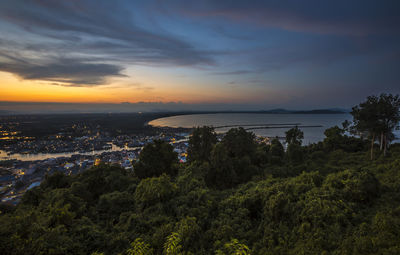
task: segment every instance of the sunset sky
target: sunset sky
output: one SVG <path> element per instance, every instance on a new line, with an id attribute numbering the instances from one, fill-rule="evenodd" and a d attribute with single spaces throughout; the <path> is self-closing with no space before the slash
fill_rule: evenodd
<path id="1" fill-rule="evenodd" d="M 304 109 L 338 107 L 347 108 L 358 103 L 368 95 L 382 93 L 400 93 L 400 0 L 323 1 L 319 0 L 305 1 L 187 1 L 98 1 L 71 0 L 67 1 L 47 1 L 1 0 L 0 8 L 0 110 L 11 110 L 16 107 L 29 107 L 17 102 L 34 102 L 38 107 L 42 102 L 70 103 L 73 108 L 96 103 L 107 108 L 110 104 L 131 105 L 140 102 L 150 109 L 166 107 L 200 109 L 267 109 L 282 107 L 292 109 Z"/>

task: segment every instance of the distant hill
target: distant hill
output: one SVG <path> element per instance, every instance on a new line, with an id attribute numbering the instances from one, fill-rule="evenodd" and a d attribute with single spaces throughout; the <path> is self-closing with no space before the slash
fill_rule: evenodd
<path id="1" fill-rule="evenodd" d="M 316 110 L 299 111 L 295 111 L 292 113 L 303 114 L 339 114 L 348 113 L 348 111 L 340 109 L 314 109 Z"/>
<path id="2" fill-rule="evenodd" d="M 174 111 L 168 112 L 174 115 L 195 114 L 204 114 L 225 113 L 251 113 L 272 114 L 340 114 L 349 113 L 349 111 L 344 109 L 337 108 L 329 109 L 324 109 L 302 110 L 289 110 L 281 108 L 277 108 L 277 109 L 266 110 L 250 111 L 224 110 L 226 111 L 192 111 L 172 112 Z"/>
<path id="3" fill-rule="evenodd" d="M 229 111 L 231 110 L 223 111 L 199 111 L 183 112 L 186 114 L 193 114 L 214 113 L 253 113 L 272 114 L 340 114 L 349 113 L 349 111 L 344 109 L 336 108 L 328 109 L 324 109 L 302 110 L 289 110 L 281 108 L 277 108 L 277 109 L 266 110 L 252 111 Z M 175 112 L 170 112 L 173 113 Z"/>
<path id="4" fill-rule="evenodd" d="M 349 111 L 344 109 L 337 108 L 329 109 L 323 109 L 303 110 L 290 110 L 279 108 L 276 109 L 266 110 L 257 111 L 257 113 L 277 114 L 340 114 L 349 113 Z M 242 111 L 252 113 L 256 111 L 254 111 Z"/>

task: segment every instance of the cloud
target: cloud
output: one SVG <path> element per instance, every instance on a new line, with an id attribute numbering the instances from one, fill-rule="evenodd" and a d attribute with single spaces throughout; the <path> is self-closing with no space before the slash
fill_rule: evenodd
<path id="1" fill-rule="evenodd" d="M 237 70 L 233 71 L 219 72 L 214 72 L 210 74 L 217 75 L 240 75 L 253 73 L 256 71 L 246 70 Z"/>
<path id="2" fill-rule="evenodd" d="M 291 31 L 307 32 L 321 34 L 352 35 L 358 36 L 382 34 L 400 34 L 398 27 L 400 23 L 400 17 L 398 13 L 400 2 L 395 0 L 379 1 L 370 1 L 360 0 L 350 1 L 346 0 L 328 1 L 313 0 L 307 1 L 288 0 L 284 1 L 277 0 L 267 1 L 229 1 L 227 0 L 215 1 L 208 0 L 204 1 L 192 2 L 177 0 L 172 8 L 169 0 L 168 4 L 171 9 L 178 9 L 180 13 L 192 18 L 220 18 L 240 23 L 250 23 L 265 27 L 285 29 Z"/>
<path id="3" fill-rule="evenodd" d="M 92 86 L 106 84 L 108 77 L 122 76 L 121 72 L 126 65 L 134 64 L 151 65 L 166 65 L 185 66 L 210 65 L 214 63 L 210 53 L 198 49 L 193 45 L 180 38 L 168 33 L 151 28 L 143 28 L 134 22 L 135 14 L 129 11 L 134 7 L 129 6 L 129 2 L 93 1 L 52 1 L 48 0 L 34 1 L 12 1 L 6 0 L 0 2 L 0 29 L 12 27 L 4 31 L 2 36 L 8 40 L 0 39 L 0 70 L 13 73 L 24 79 L 36 79 L 50 81 L 71 86 Z"/>
<path id="4" fill-rule="evenodd" d="M 63 58 L 46 59 L 46 61 L 35 61 L 22 58 L 17 58 L 0 53 L 0 71 L 10 72 L 25 80 L 38 80 L 49 81 L 52 85 L 71 86 L 81 87 L 84 86 L 94 86 L 106 84 L 109 77 L 124 77 L 125 75 L 121 74 L 123 67 L 116 65 L 100 63 L 89 63 L 84 60 Z"/>
<path id="5" fill-rule="evenodd" d="M 308 83 L 323 83 L 317 77 L 322 77 L 326 73 L 353 81 L 349 86 L 366 83 L 372 75 L 380 79 L 387 79 L 390 84 L 398 83 L 398 58 L 400 35 L 399 1 L 389 0 L 384 1 L 354 0 L 323 1 L 317 0 L 234 1 L 222 0 L 185 1 L 181 0 L 160 1 L 156 0 L 142 1 L 75 0 L 63 1 L 41 0 L 2 0 L 0 4 L 0 71 L 13 73 L 22 79 L 41 80 L 58 86 L 110 86 L 111 80 L 129 74 L 129 70 L 140 70 L 140 68 L 129 68 L 137 65 L 169 68 L 162 70 L 163 75 L 180 75 L 184 71 L 188 82 L 199 80 L 203 81 L 204 75 L 210 75 L 212 79 L 227 81 L 242 81 L 237 87 L 252 89 L 267 85 L 266 78 L 282 85 L 288 80 L 299 86 Z M 152 87 L 130 84 L 127 78 L 116 85 L 129 86 L 138 90 L 151 91 Z M 343 76 L 339 69 L 358 68 L 359 72 L 353 75 Z M 174 67 L 196 68 L 187 73 L 185 68 L 178 70 Z M 306 70 L 315 70 L 312 76 Z"/>
<path id="6" fill-rule="evenodd" d="M 129 54 L 124 58 L 132 58 L 132 61 L 159 61 L 183 65 L 192 65 L 212 62 L 210 56 L 181 39 L 160 31 L 153 31 L 138 26 L 134 21 L 134 14 L 128 10 L 135 8 L 123 3 L 119 4 L 109 1 L 52 1 L 48 0 L 36 1 L 1 1 L 0 18 L 10 23 L 17 25 L 34 34 L 69 41 L 73 43 L 79 42 L 78 48 L 87 46 L 99 49 L 116 53 Z"/>

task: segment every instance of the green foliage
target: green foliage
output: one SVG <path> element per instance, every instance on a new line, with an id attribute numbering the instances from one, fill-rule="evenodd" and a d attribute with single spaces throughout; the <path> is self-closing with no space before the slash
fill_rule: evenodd
<path id="1" fill-rule="evenodd" d="M 384 149 L 384 155 L 386 155 L 386 150 L 388 146 L 388 141 L 392 135 L 392 131 L 398 124 L 400 120 L 400 95 L 382 94 L 379 97 L 375 96 L 371 96 L 367 97 L 367 100 L 352 108 L 352 115 L 354 124 L 352 128 L 360 133 L 367 133 L 371 140 L 371 149 L 370 158 L 373 159 L 373 151 L 375 140 L 379 134 L 380 138 L 381 150 Z"/>
<path id="2" fill-rule="evenodd" d="M 45 179 L 42 185 L 42 188 L 47 189 L 47 188 L 51 189 L 62 188 L 66 188 L 70 186 L 71 182 L 71 178 L 69 176 L 63 175 L 65 174 L 61 172 L 57 172 L 50 176 L 46 175 Z"/>
<path id="3" fill-rule="evenodd" d="M 104 217 L 104 219 L 112 219 L 116 220 L 119 218 L 120 214 L 124 212 L 133 210 L 135 205 L 135 200 L 133 195 L 125 191 L 125 192 L 114 191 L 114 192 L 104 194 L 99 197 L 99 200 L 96 208 L 98 213 L 100 217 Z"/>
<path id="4" fill-rule="evenodd" d="M 175 224 L 176 233 L 180 239 L 182 245 L 186 250 L 190 250 L 196 247 L 197 246 L 196 244 L 199 237 L 200 239 L 201 233 L 201 229 L 199 225 L 197 224 L 197 220 L 195 217 L 191 217 L 187 216 L 179 221 Z"/>
<path id="5" fill-rule="evenodd" d="M 248 132 L 241 127 L 237 128 L 233 128 L 228 131 L 222 139 L 222 143 L 227 151 L 229 157 L 234 157 L 239 158 L 244 156 L 253 157 L 256 149 L 255 136 L 252 132 Z"/>
<path id="6" fill-rule="evenodd" d="M 269 152 L 270 156 L 270 160 L 272 164 L 278 164 L 282 163 L 285 154 L 284 149 L 284 148 L 280 141 L 276 138 L 271 141 L 271 146 Z"/>
<path id="7" fill-rule="evenodd" d="M 116 166 L 100 165 L 75 176 L 66 176 L 59 173 L 47 177 L 41 186 L 29 190 L 15 208 L 1 207 L 0 220 L 0 254 L 201 254 L 335 254 L 399 254 L 400 216 L 400 144 L 391 145 L 391 154 L 369 161 L 366 146 L 355 146 L 347 143 L 353 139 L 365 145 L 361 139 L 347 137 L 335 128 L 327 131 L 327 141 L 303 147 L 295 143 L 289 144 L 286 154 L 279 140 L 274 140 L 270 146 L 251 142 L 248 135 L 238 130 L 231 133 L 238 135 L 240 141 L 249 139 L 252 149 L 240 150 L 237 145 L 238 141 L 226 141 L 214 144 L 208 160 L 197 160 L 180 166 L 172 176 L 166 172 L 139 179 L 135 173 Z M 158 162 L 152 166 L 158 167 Z"/>
<path id="8" fill-rule="evenodd" d="M 364 170 L 347 170 L 331 174 L 327 176 L 324 184 L 323 188 L 326 189 L 328 194 L 335 197 L 339 197 L 348 201 L 352 201 L 362 203 L 368 203 L 372 201 L 379 193 L 379 189 L 380 187 L 379 182 L 374 175 Z"/>
<path id="9" fill-rule="evenodd" d="M 153 249 L 146 243 L 140 238 L 136 238 L 134 242 L 131 243 L 131 248 L 127 249 L 127 250 L 125 253 L 125 254 L 130 255 L 152 255 L 153 253 Z"/>
<path id="10" fill-rule="evenodd" d="M 324 133 L 326 137 L 323 142 L 323 149 L 326 151 L 343 150 L 347 152 L 355 152 L 363 150 L 367 147 L 365 142 L 363 140 L 352 137 L 345 135 L 345 129 L 342 129 L 337 126 L 335 126 L 330 128 L 326 129 Z"/>
<path id="11" fill-rule="evenodd" d="M 179 255 L 183 254 L 182 251 L 181 239 L 179 234 L 177 233 L 172 233 L 172 234 L 168 236 L 164 245 L 164 254 L 169 255 Z"/>
<path id="12" fill-rule="evenodd" d="M 344 136 L 343 138 L 344 130 L 339 128 L 338 126 L 334 126 L 334 127 L 329 128 L 324 131 L 324 135 L 327 137 L 324 139 L 324 143 L 326 147 L 330 150 L 333 150 L 340 149 L 341 145 L 343 142 Z"/>
<path id="13" fill-rule="evenodd" d="M 189 139 L 189 145 L 187 153 L 188 153 L 188 161 L 191 162 L 198 160 L 199 161 L 210 161 L 210 155 L 214 145 L 217 143 L 217 138 L 213 128 L 205 126 L 203 127 L 199 127 L 195 128 L 191 135 Z"/>
<path id="14" fill-rule="evenodd" d="M 217 187 L 220 189 L 230 188 L 242 183 L 249 181 L 252 177 L 260 172 L 258 166 L 254 165 L 256 161 L 255 153 L 256 147 L 254 140 L 254 136 L 242 129 L 238 129 L 230 134 L 230 140 L 225 136 L 222 142 L 215 145 L 211 155 L 210 168 L 206 176 L 207 185 L 211 187 Z M 250 148 L 240 148 L 240 143 L 245 140 L 247 141 L 243 145 L 247 144 Z"/>
<path id="15" fill-rule="evenodd" d="M 286 138 L 286 143 L 290 145 L 290 144 L 294 144 L 301 145 L 302 141 L 302 140 L 304 137 L 304 133 L 296 126 L 297 127 L 292 128 L 285 132 Z"/>
<path id="16" fill-rule="evenodd" d="M 249 255 L 251 254 L 249 249 L 246 245 L 239 243 L 240 242 L 236 239 L 232 239 L 230 242 L 225 244 L 222 250 L 218 250 L 216 251 L 216 255 Z"/>
<path id="17" fill-rule="evenodd" d="M 214 148 L 211 155 L 211 167 L 208 172 L 206 178 L 207 186 L 224 188 L 232 187 L 235 185 L 237 177 L 235 172 L 233 163 L 225 147 L 222 143 L 218 143 Z"/>
<path id="18" fill-rule="evenodd" d="M 148 144 L 144 147 L 140 154 L 138 162 L 134 165 L 134 169 L 135 175 L 141 179 L 151 177 L 155 177 L 159 176 L 164 173 L 173 176 L 177 174 L 177 168 L 176 164 L 178 163 L 177 153 L 173 151 L 173 147 L 169 144 L 160 140 L 156 140 L 154 143 Z"/>
<path id="19" fill-rule="evenodd" d="M 134 197 L 137 203 L 141 205 L 146 206 L 161 202 L 166 201 L 172 198 L 175 193 L 177 189 L 176 185 L 170 181 L 170 176 L 164 174 L 159 177 L 148 178 L 141 181 L 135 191 Z"/>
<path id="20" fill-rule="evenodd" d="M 300 145 L 295 143 L 292 143 L 288 145 L 287 151 L 286 155 L 287 154 L 288 161 L 293 164 L 297 164 L 302 163 L 304 159 L 303 150 L 303 149 Z"/>

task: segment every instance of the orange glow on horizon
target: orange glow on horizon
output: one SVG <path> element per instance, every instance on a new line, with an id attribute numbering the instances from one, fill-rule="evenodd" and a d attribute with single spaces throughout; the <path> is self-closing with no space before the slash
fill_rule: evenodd
<path id="1" fill-rule="evenodd" d="M 233 90 L 223 86 L 213 86 L 209 84 L 204 85 L 197 82 L 178 82 L 175 80 L 164 77 L 151 77 L 150 81 L 144 82 L 144 76 L 139 84 L 129 83 L 129 80 L 116 80 L 107 85 L 87 87 L 62 86 L 52 84 L 46 81 L 26 80 L 21 79 L 12 74 L 4 72 L 0 72 L 0 101 L 27 102 L 47 102 L 70 103 L 113 103 L 117 104 L 123 102 L 135 103 L 140 102 L 179 102 L 192 104 L 201 103 L 239 103 L 252 102 L 260 100 L 260 95 L 266 95 L 262 92 L 257 91 L 250 93 L 242 89 Z"/>
<path id="2" fill-rule="evenodd" d="M 134 87 L 113 85 L 115 84 L 101 86 L 87 87 L 79 87 L 54 85 L 45 81 L 37 81 L 23 80 L 11 74 L 3 72 L 0 72 L 0 101 L 31 102 L 60 102 L 83 103 L 113 103 L 128 102 L 151 101 L 161 101 L 151 95 L 144 89 Z"/>

